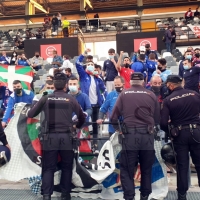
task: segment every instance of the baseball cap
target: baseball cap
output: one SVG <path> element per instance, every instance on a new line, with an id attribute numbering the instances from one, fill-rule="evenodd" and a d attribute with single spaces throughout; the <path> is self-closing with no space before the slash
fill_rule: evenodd
<path id="1" fill-rule="evenodd" d="M 146 51 L 145 46 L 140 46 L 139 50 L 142 51 L 146 52 L 144 51 Z"/>
<path id="2" fill-rule="evenodd" d="M 167 84 L 167 82 L 178 83 L 182 82 L 182 77 L 181 77 L 177 75 L 168 75 L 166 82 Z"/>
<path id="3" fill-rule="evenodd" d="M 144 80 L 144 75 L 143 74 L 139 72 L 134 72 L 136 73 L 131 74 L 131 80 Z"/>

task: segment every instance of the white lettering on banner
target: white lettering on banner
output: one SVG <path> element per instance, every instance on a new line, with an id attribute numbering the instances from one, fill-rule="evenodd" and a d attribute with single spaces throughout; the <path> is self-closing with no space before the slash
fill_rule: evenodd
<path id="1" fill-rule="evenodd" d="M 199 37 L 200 37 L 200 26 L 195 26 L 191 24 L 188 24 L 188 26 L 194 33 L 196 35 Z"/>
<path id="2" fill-rule="evenodd" d="M 143 93 L 147 94 L 147 92 L 145 91 L 129 91 L 125 92 L 125 94 L 134 93 Z"/>
<path id="3" fill-rule="evenodd" d="M 4 79 L 7 79 L 8 87 L 10 91 L 13 91 L 13 87 L 12 84 L 14 80 L 18 80 L 27 82 L 31 83 L 33 79 L 32 77 L 28 75 L 20 74 L 15 73 L 15 66 L 13 65 L 14 66 L 10 65 L 12 66 L 8 66 L 8 72 L 0 72 L 0 76 Z"/>
<path id="4" fill-rule="evenodd" d="M 187 94 L 183 94 L 182 96 L 177 96 L 175 97 L 170 99 L 170 101 L 176 100 L 182 98 L 189 96 L 194 96 L 196 94 L 192 93 L 185 93 Z"/>
<path id="5" fill-rule="evenodd" d="M 41 159 L 43 158 L 40 156 L 37 157 L 38 162 L 35 163 L 39 165 L 40 165 L 42 161 Z"/>

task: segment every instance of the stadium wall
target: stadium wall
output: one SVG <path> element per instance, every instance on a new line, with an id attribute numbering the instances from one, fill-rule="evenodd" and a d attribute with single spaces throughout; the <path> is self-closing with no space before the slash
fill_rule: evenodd
<path id="1" fill-rule="evenodd" d="M 120 51 L 124 51 L 130 53 L 138 50 L 140 45 L 142 46 L 147 43 L 151 43 L 152 49 L 153 50 L 159 50 L 157 51 L 161 52 L 161 50 L 165 49 L 165 44 L 162 40 L 163 34 L 164 36 L 164 31 L 156 31 L 152 32 L 145 32 L 129 33 L 125 33 L 117 34 L 116 37 L 117 52 L 120 53 Z M 135 44 L 135 49 L 134 47 Z"/>
<path id="2" fill-rule="evenodd" d="M 57 45 L 60 49 L 58 52 L 62 53 L 59 55 L 63 55 L 66 54 L 71 56 L 72 57 L 76 56 L 79 54 L 78 47 L 80 46 L 79 43 L 78 37 L 71 37 L 69 38 L 53 38 L 45 39 L 29 40 L 25 40 L 24 43 L 24 49 L 26 53 L 26 56 L 30 58 L 31 57 L 33 57 L 36 51 L 39 51 L 42 56 L 43 53 L 43 55 L 47 52 L 41 52 L 41 47 L 44 47 L 48 45 L 51 46 L 55 46 Z M 45 51 L 45 47 L 44 49 L 43 51 Z M 57 48 L 56 50 L 58 50 Z"/>

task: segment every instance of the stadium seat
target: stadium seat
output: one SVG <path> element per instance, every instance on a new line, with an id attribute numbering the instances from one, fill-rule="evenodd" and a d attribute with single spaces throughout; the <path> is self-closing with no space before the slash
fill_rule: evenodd
<path id="1" fill-rule="evenodd" d="M 128 26 L 128 28 L 126 29 L 130 30 L 134 30 L 134 27 L 132 26 Z"/>
<path id="2" fill-rule="evenodd" d="M 106 57 L 102 57 L 98 60 L 100 61 L 104 61 L 108 59 Z"/>
<path id="3" fill-rule="evenodd" d="M 44 64 L 44 69 L 47 71 L 52 68 L 52 65 L 50 64 L 46 64 L 45 66 Z"/>
<path id="4" fill-rule="evenodd" d="M 33 78 L 33 82 L 37 81 L 35 80 L 40 80 L 40 78 L 38 74 L 34 74 Z"/>
<path id="5" fill-rule="evenodd" d="M 170 52 L 163 52 L 162 57 L 164 58 L 168 56 L 172 56 Z"/>
<path id="6" fill-rule="evenodd" d="M 173 60 L 169 61 L 167 61 L 167 65 L 168 67 L 177 66 L 177 63 Z"/>
<path id="7" fill-rule="evenodd" d="M 168 50 L 164 49 L 162 50 L 161 51 L 161 55 L 164 55 L 162 54 Z"/>
<path id="8" fill-rule="evenodd" d="M 48 74 L 44 74 L 42 77 L 42 80 L 45 81 L 46 81 Z"/>
<path id="9" fill-rule="evenodd" d="M 39 92 L 41 88 L 44 84 L 45 82 L 42 80 L 36 80 L 34 83 L 34 90 L 36 94 L 39 93 Z"/>
<path id="10" fill-rule="evenodd" d="M 39 69 L 37 73 L 39 76 L 42 76 L 48 72 L 44 69 Z"/>
<path id="11" fill-rule="evenodd" d="M 188 36 L 186 35 L 181 35 L 180 38 L 181 40 L 188 39 Z"/>
<path id="12" fill-rule="evenodd" d="M 171 66 L 170 69 L 172 73 L 172 74 L 177 75 L 178 75 L 178 66 Z"/>
<path id="13" fill-rule="evenodd" d="M 178 62 L 182 60 L 183 58 L 182 54 L 180 57 L 180 55 L 176 57 L 176 62 Z"/>
<path id="14" fill-rule="evenodd" d="M 173 54 L 177 52 L 178 54 L 179 50 L 180 49 L 173 49 L 172 51 L 172 55 Z"/>
<path id="15" fill-rule="evenodd" d="M 171 56 L 167 56 L 165 57 L 166 61 L 174 61 L 173 57 Z"/>

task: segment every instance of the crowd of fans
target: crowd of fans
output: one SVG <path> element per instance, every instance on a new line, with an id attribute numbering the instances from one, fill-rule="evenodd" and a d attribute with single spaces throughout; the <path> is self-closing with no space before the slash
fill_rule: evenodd
<path id="1" fill-rule="evenodd" d="M 130 88 L 130 77 L 132 73 L 137 72 L 143 73 L 145 83 L 144 87 L 157 90 L 154 86 L 158 86 L 162 87 L 162 99 L 166 96 L 168 91 L 165 82 L 168 76 L 172 73 L 170 69 L 167 69 L 167 61 L 163 58 L 158 58 L 157 51 L 152 50 L 149 44 L 144 45 L 139 48 L 138 52 L 129 57 L 126 52 L 121 51 L 119 58 L 112 48 L 108 50 L 108 59 L 104 61 L 103 66 L 98 65 L 93 62 L 93 56 L 89 54 L 91 49 L 87 49 L 76 61 L 75 66 L 70 62 L 70 58 L 67 54 L 62 56 L 57 55 L 57 51 L 53 50 L 53 59 L 51 63 L 51 67 L 50 71 L 65 73 L 67 82 L 77 80 L 77 84 L 76 88 L 74 85 L 66 85 L 66 92 L 74 93 L 80 90 L 88 96 L 93 111 L 91 115 L 93 121 L 98 120 L 99 114 L 99 110 L 104 103 L 107 95 L 113 91 L 119 93 L 123 88 L 127 89 Z M 184 78 L 183 87 L 199 92 L 200 56 L 200 48 L 193 49 L 193 48 L 189 46 L 179 64 L 179 75 Z M 36 72 L 42 68 L 44 60 L 41 56 L 39 52 L 35 52 L 35 55 L 30 59 L 26 58 L 25 54 L 18 55 L 14 50 L 11 58 L 6 57 L 6 52 L 2 52 L 2 56 L 0 58 L 0 63 L 5 64 L 13 64 L 25 66 L 31 66 L 34 70 Z M 12 104 L 6 103 L 4 98 L 9 99 L 10 91 L 8 93 L 8 88 L 1 89 L 1 94 L 0 96 L 2 108 L 6 109 L 9 104 L 13 109 L 14 103 L 14 99 Z M 49 93 L 49 86 L 50 82 L 46 82 L 46 84 L 41 87 L 40 93 L 42 93 L 47 89 Z M 97 138 L 98 132 L 98 127 L 94 123 L 93 128 L 93 136 Z M 53 79 L 53 73 L 52 73 L 46 77 L 48 81 Z M 98 151 L 97 143 L 95 143 L 93 147 L 94 151 Z M 78 74 L 73 74 L 74 68 L 77 70 Z M 155 80 L 156 76 L 159 80 L 159 86 Z M 115 80 L 118 76 L 121 84 Z M 193 68 L 192 73 L 190 72 L 189 68 Z M 104 114 L 110 110 L 105 109 Z M 2 121 L 6 123 L 9 121 Z M 18 85 L 21 82 L 17 82 Z M 156 85 L 153 85 L 155 81 Z"/>

